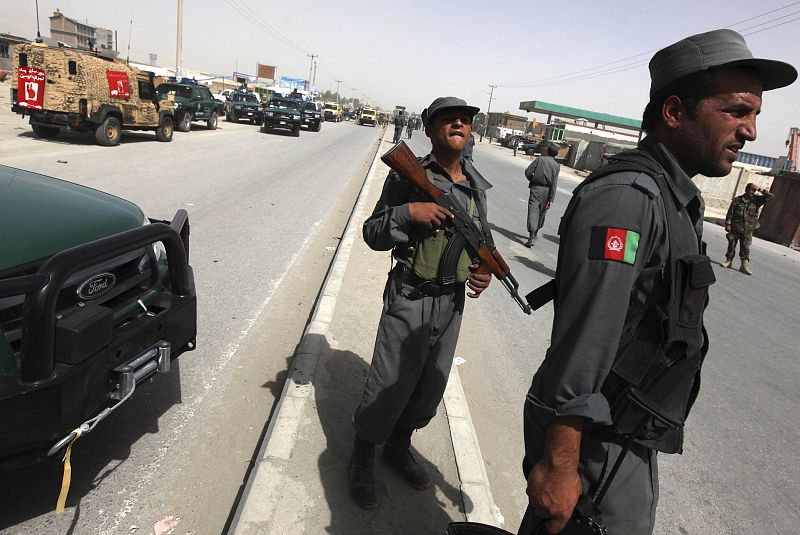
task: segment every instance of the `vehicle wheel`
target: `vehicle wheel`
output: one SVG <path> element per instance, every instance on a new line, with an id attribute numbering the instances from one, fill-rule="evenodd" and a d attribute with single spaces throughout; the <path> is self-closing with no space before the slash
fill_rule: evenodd
<path id="1" fill-rule="evenodd" d="M 319 132 L 321 129 L 321 124 L 317 123 L 314 128 L 313 131 L 315 132 Z"/>
<path id="2" fill-rule="evenodd" d="M 191 128 L 192 113 L 186 111 L 181 117 L 177 126 L 177 130 L 183 132 L 189 132 Z"/>
<path id="3" fill-rule="evenodd" d="M 238 123 L 239 122 L 239 118 L 235 112 L 236 111 L 231 111 L 230 114 L 230 121 Z"/>
<path id="4" fill-rule="evenodd" d="M 231 115 L 229 112 L 225 112 L 225 118 L 226 122 L 232 122 Z"/>
<path id="5" fill-rule="evenodd" d="M 172 117 L 164 116 L 162 120 L 160 125 L 156 131 L 156 136 L 158 141 L 165 142 L 170 142 L 173 137 L 174 128 L 173 121 Z"/>
<path id="6" fill-rule="evenodd" d="M 32 125 L 32 129 L 36 136 L 40 138 L 52 138 L 56 137 L 59 132 L 59 127 L 50 127 L 38 125 Z"/>
<path id="7" fill-rule="evenodd" d="M 121 137 L 121 124 L 119 119 L 114 116 L 107 116 L 103 122 L 95 129 L 95 136 L 97 143 L 103 146 L 114 146 L 120 143 L 119 142 Z"/>
<path id="8" fill-rule="evenodd" d="M 300 136 L 300 132 L 301 128 L 298 124 L 293 130 L 293 133 L 294 137 L 298 137 Z"/>
<path id="9" fill-rule="evenodd" d="M 207 122 L 207 128 L 210 130 L 214 130 L 217 128 L 218 120 L 218 114 L 215 112 L 213 112 L 211 117 Z"/>

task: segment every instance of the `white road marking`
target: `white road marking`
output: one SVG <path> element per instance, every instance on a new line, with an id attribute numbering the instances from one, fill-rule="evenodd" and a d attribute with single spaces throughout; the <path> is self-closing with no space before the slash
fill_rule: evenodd
<path id="1" fill-rule="evenodd" d="M 184 429 L 188 424 L 193 422 L 196 410 L 203 402 L 207 393 L 212 390 L 212 384 L 206 384 L 203 391 L 189 400 L 184 399 L 181 404 L 176 406 L 174 420 L 180 422 L 172 428 L 168 439 L 163 442 L 158 450 L 158 458 L 154 463 L 149 465 L 149 471 L 142 471 L 144 476 L 135 489 L 128 488 L 124 489 L 130 498 L 125 500 L 123 508 L 114 515 L 114 525 L 109 529 L 105 527 L 105 519 L 98 529 L 100 533 L 115 533 L 118 527 L 132 510 L 144 488 L 149 488 L 149 483 L 156 474 L 161 475 L 160 468 L 165 461 L 166 455 L 178 442 Z M 210 381 L 214 382 L 223 369 L 227 368 L 251 330 L 261 316 L 276 292 L 293 268 L 297 260 L 306 249 L 309 243 L 316 233 L 321 221 L 317 221 L 313 224 L 311 229 L 298 250 L 293 254 L 281 275 L 269 282 L 269 291 L 266 297 L 256 310 L 253 316 L 246 321 L 245 329 L 241 330 L 238 338 L 230 344 L 215 366 L 210 369 L 211 375 Z"/>

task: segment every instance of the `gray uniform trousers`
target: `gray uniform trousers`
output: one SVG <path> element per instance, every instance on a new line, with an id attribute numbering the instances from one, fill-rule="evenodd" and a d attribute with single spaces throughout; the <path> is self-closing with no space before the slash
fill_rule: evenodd
<path id="1" fill-rule="evenodd" d="M 659 489 L 658 482 L 657 452 L 634 443 L 623 461 L 600 505 L 608 535 L 651 535 L 654 528 Z M 581 479 L 584 494 L 594 495 L 603 484 L 622 450 L 625 442 L 622 438 L 613 442 L 606 442 L 585 434 L 581 443 L 581 451 L 578 471 Z M 518 535 L 535 535 L 547 533 L 541 520 L 537 519 L 529 505 L 524 515 Z"/>
<path id="2" fill-rule="evenodd" d="M 550 189 L 546 186 L 532 186 L 530 190 L 528 205 L 528 210 L 527 229 L 529 233 L 536 233 L 543 226 L 544 220 L 544 216 L 546 212 L 546 206 Z"/>
<path id="3" fill-rule="evenodd" d="M 419 429 L 426 426 L 434 416 L 445 390 L 459 333 L 464 304 L 464 285 L 460 285 L 453 294 L 436 297 L 428 296 L 412 299 L 405 296 L 414 290 L 412 286 L 402 283 L 402 295 L 397 286 L 404 267 L 399 265 L 390 274 L 384 292 L 382 313 L 377 332 L 372 360 L 361 403 L 355 412 L 353 420 L 356 435 L 359 439 L 375 443 L 385 442 L 395 427 L 399 429 Z"/>

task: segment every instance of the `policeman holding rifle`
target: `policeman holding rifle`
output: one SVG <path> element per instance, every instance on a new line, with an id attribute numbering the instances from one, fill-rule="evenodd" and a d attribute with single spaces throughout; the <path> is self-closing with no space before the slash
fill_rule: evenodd
<path id="1" fill-rule="evenodd" d="M 407 484 L 419 490 L 431 486 L 431 477 L 410 452 L 411 433 L 426 426 L 433 417 L 444 393 L 456 346 L 464 307 L 465 284 L 469 289 L 468 297 L 477 298 L 489 286 L 491 275 L 478 273 L 461 242 L 453 239 L 452 213 L 429 198 L 410 182 L 392 171 L 388 176 L 374 212 L 364 223 L 363 236 L 369 247 L 379 251 L 391 251 L 396 264 L 389 274 L 383 296 L 383 309 L 378 328 L 371 365 L 364 389 L 363 398 L 354 415 L 355 442 L 348 473 L 349 490 L 355 502 L 362 508 L 370 509 L 379 505 L 373 474 L 375 445 L 383 443 L 382 458 Z M 432 151 L 420 161 L 430 183 L 451 196 L 480 228 L 487 229 L 485 191 L 491 186 L 461 153 L 469 141 L 472 119 L 479 110 L 456 97 L 439 97 L 423 113 L 425 132 L 431 141 Z M 461 252 L 448 249 L 460 242 Z M 442 262 L 442 258 L 453 258 L 455 262 Z"/>

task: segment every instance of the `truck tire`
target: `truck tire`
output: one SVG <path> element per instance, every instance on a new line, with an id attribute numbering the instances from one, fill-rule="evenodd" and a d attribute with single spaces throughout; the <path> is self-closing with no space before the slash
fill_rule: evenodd
<path id="1" fill-rule="evenodd" d="M 228 113 L 226 110 L 225 114 L 225 118 L 226 122 L 232 122 L 231 116 L 229 111 Z"/>
<path id="2" fill-rule="evenodd" d="M 191 112 L 184 112 L 181 116 L 178 124 L 176 130 L 183 132 L 189 132 L 191 128 L 192 114 Z"/>
<path id="3" fill-rule="evenodd" d="M 159 126 L 156 131 L 156 136 L 158 141 L 165 142 L 170 142 L 173 137 L 174 126 L 172 117 L 168 116 L 164 116 Z"/>
<path id="4" fill-rule="evenodd" d="M 300 135 L 301 126 L 299 124 L 298 126 L 294 127 L 293 132 L 294 137 L 299 137 Z"/>
<path id="5" fill-rule="evenodd" d="M 236 113 L 235 110 L 231 110 L 229 114 L 230 120 L 230 121 L 238 123 L 239 122 L 239 118 Z"/>
<path id="6" fill-rule="evenodd" d="M 119 119 L 112 115 L 108 115 L 103 121 L 95 130 L 95 137 L 98 144 L 102 146 L 114 146 L 119 144 L 121 136 L 121 123 Z"/>
<path id="7" fill-rule="evenodd" d="M 59 132 L 59 127 L 50 127 L 38 125 L 32 125 L 32 129 L 35 135 L 40 138 L 48 139 L 53 138 L 57 136 Z"/>
<path id="8" fill-rule="evenodd" d="M 315 132 L 319 132 L 321 129 L 321 124 L 319 123 L 317 123 L 313 128 L 312 130 Z"/>
<path id="9" fill-rule="evenodd" d="M 218 120 L 218 116 L 217 112 L 213 112 L 210 119 L 207 122 L 207 128 L 210 130 L 214 130 L 217 128 Z"/>

